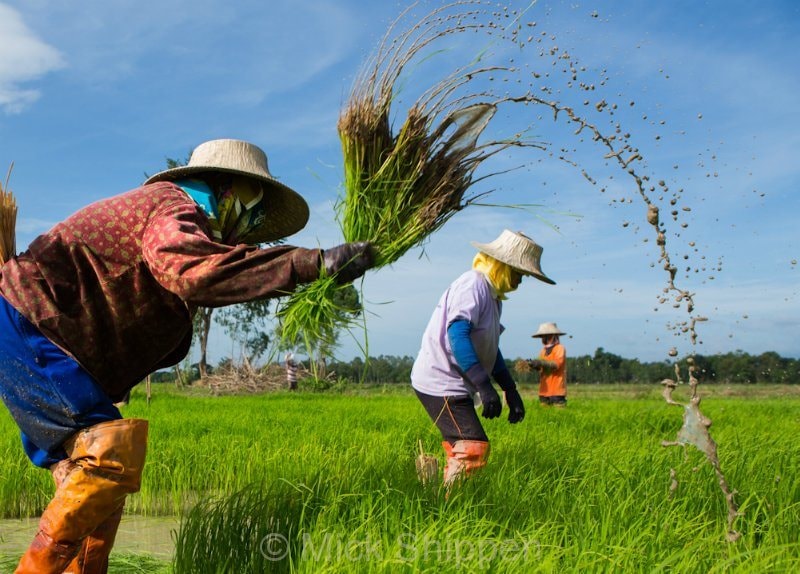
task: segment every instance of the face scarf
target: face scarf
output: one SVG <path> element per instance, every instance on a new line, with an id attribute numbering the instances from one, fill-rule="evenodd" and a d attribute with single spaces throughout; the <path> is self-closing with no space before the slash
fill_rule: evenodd
<path id="1" fill-rule="evenodd" d="M 472 268 L 482 273 L 486 276 L 496 293 L 499 300 L 506 300 L 506 293 L 517 289 L 511 283 L 512 276 L 515 272 L 512 267 L 484 253 L 480 252 L 474 257 Z"/>
<path id="2" fill-rule="evenodd" d="M 208 218 L 214 238 L 228 245 L 234 245 L 240 242 L 246 243 L 247 235 L 261 226 L 266 216 L 262 200 L 263 192 L 260 186 L 250 178 L 235 176 L 231 182 L 219 186 L 216 195 L 206 183 L 200 180 L 180 180 L 175 182 L 192 198 Z"/>
<path id="3" fill-rule="evenodd" d="M 549 355 L 553 348 L 558 344 L 559 344 L 560 340 L 558 335 L 549 335 L 547 341 L 547 342 L 543 344 L 545 351 L 545 355 Z"/>

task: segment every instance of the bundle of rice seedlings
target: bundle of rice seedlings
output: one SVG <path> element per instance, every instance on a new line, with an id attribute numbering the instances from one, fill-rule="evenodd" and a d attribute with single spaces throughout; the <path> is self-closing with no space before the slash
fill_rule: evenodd
<path id="1" fill-rule="evenodd" d="M 16 201 L 8 186 L 13 165 L 13 162 L 10 167 L 5 181 L 5 185 L 0 184 L 0 265 L 5 264 L 5 262 L 16 255 L 15 224 L 16 226 L 17 206 Z"/>
<path id="2" fill-rule="evenodd" d="M 530 373 L 534 371 L 530 364 L 528 360 L 524 359 L 517 359 L 514 364 L 514 369 L 516 373 L 521 374 Z"/>
<path id="3" fill-rule="evenodd" d="M 506 96 L 496 96 L 485 88 L 469 91 L 473 83 L 505 68 L 481 65 L 480 58 L 458 68 L 426 90 L 408 109 L 398 130 L 392 130 L 393 105 L 397 102 L 401 76 L 411 63 L 423 58 L 423 53 L 444 37 L 484 27 L 475 16 L 482 2 L 465 1 L 448 5 L 431 12 L 407 31 L 392 39 L 394 30 L 405 14 L 391 26 L 375 55 L 363 69 L 341 111 L 337 126 L 343 154 L 344 193 L 335 207 L 345 241 L 370 241 L 376 249 L 376 269 L 395 262 L 409 250 L 420 245 L 454 215 L 489 192 L 472 193 L 473 184 L 497 173 L 475 177 L 476 169 L 491 156 L 511 146 L 543 146 L 522 139 L 520 134 L 509 139 L 478 141 Z M 279 312 L 283 340 L 292 344 L 323 339 L 346 319 L 331 302 L 336 286 L 330 277 L 323 278 L 295 292 Z"/>
<path id="4" fill-rule="evenodd" d="M 424 485 L 435 483 L 438 480 L 439 470 L 438 457 L 425 453 L 421 440 L 419 440 L 419 454 L 415 461 L 416 469 L 419 481 Z"/>

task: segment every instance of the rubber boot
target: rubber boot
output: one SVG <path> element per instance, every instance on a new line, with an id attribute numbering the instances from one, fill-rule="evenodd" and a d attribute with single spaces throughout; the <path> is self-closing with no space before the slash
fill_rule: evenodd
<path id="1" fill-rule="evenodd" d="M 108 570 L 108 560 L 123 513 L 123 505 L 113 513 L 90 534 L 84 539 L 77 555 L 64 570 L 64 574 L 106 574 Z M 57 490 L 66 477 L 77 465 L 70 459 L 64 459 L 50 468 Z"/>
<path id="2" fill-rule="evenodd" d="M 122 419 L 98 424 L 80 431 L 64 444 L 70 463 L 62 461 L 53 471 L 55 480 L 60 482 L 53 498 L 42 515 L 37 533 L 31 545 L 21 559 L 15 574 L 63 574 L 81 550 L 84 540 L 122 510 L 126 496 L 139 490 L 146 449 L 148 422 L 141 419 Z M 103 553 L 109 554 L 117 526 L 113 525 L 113 535 L 104 538 Z"/>
<path id="3" fill-rule="evenodd" d="M 454 483 L 460 479 L 470 475 L 486 465 L 490 451 L 489 442 L 484 441 L 463 440 L 455 442 L 452 446 L 447 442 L 445 448 L 448 455 L 447 463 L 444 470 L 444 485 L 449 489 Z"/>
<path id="4" fill-rule="evenodd" d="M 445 462 L 443 469 L 443 478 L 445 485 L 447 484 L 448 468 L 455 463 L 450 462 L 453 457 L 453 446 L 450 442 L 446 441 L 442 441 L 441 443 L 446 455 Z"/>
<path id="5" fill-rule="evenodd" d="M 104 521 L 96 527 L 94 531 L 84 539 L 78 553 L 66 568 L 63 574 L 107 574 L 109 557 L 123 513 L 123 505 Z"/>

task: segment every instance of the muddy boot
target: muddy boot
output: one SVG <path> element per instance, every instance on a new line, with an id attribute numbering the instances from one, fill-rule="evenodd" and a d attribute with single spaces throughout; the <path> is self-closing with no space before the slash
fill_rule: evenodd
<path id="1" fill-rule="evenodd" d="M 453 463 L 450 462 L 453 457 L 453 446 L 447 441 L 443 441 L 441 443 L 446 455 L 444 464 L 443 469 L 443 480 L 445 484 L 447 483 L 448 469 Z"/>
<path id="2" fill-rule="evenodd" d="M 76 557 L 82 549 L 85 538 L 99 529 L 104 532 L 101 546 L 106 559 L 113 543 L 118 522 L 112 515 L 121 512 L 127 494 L 138 491 L 145 457 L 147 436 L 147 421 L 139 419 L 121 419 L 98 424 L 80 431 L 64 444 L 69 459 L 54 466 L 54 478 L 59 485 L 53 499 L 43 513 L 36 536 L 17 567 L 16 574 L 62 574 Z M 75 570 L 75 572 L 105 572 L 104 565 L 102 570 Z M 114 521 L 113 528 L 106 528 Z"/>
<path id="3" fill-rule="evenodd" d="M 123 513 L 122 506 L 104 521 L 90 534 L 85 538 L 78 553 L 64 571 L 64 574 L 107 574 L 109 557 Z"/>
<path id="4" fill-rule="evenodd" d="M 90 534 L 84 539 L 78 553 L 66 568 L 63 574 L 106 574 L 108 570 L 108 558 L 115 539 L 117 530 L 120 523 L 123 511 L 123 506 L 113 513 Z M 51 469 L 57 490 L 65 478 L 76 464 L 68 458 L 54 465 Z"/>
<path id="5" fill-rule="evenodd" d="M 489 455 L 489 443 L 484 441 L 460 440 L 451 446 L 449 443 L 443 443 L 448 456 L 443 478 L 445 487 L 449 489 L 458 480 L 472 474 L 479 469 L 485 466 Z"/>

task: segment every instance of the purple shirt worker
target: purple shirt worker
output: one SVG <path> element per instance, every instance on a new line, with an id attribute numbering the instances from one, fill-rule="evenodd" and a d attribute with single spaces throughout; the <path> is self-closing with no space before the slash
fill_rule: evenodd
<path id="1" fill-rule="evenodd" d="M 489 455 L 489 440 L 476 412 L 473 395 L 481 401 L 483 417 L 491 419 L 500 416 L 502 405 L 499 395 L 492 384 L 491 378 L 500 386 L 509 409 L 508 421 L 513 424 L 523 421 L 525 413 L 524 405 L 499 348 L 499 340 L 503 330 L 501 323 L 502 303 L 508 293 L 516 289 L 524 276 L 532 276 L 548 284 L 555 283 L 540 270 L 542 248 L 522 233 L 504 230 L 496 240 L 487 244 L 471 242 L 479 251 L 473 260 L 472 269 L 459 276 L 442 295 L 423 334 L 421 347 L 412 369 L 411 384 L 424 408 L 441 433 L 446 457 L 443 480 L 448 489 L 458 480 L 485 466 Z"/>

